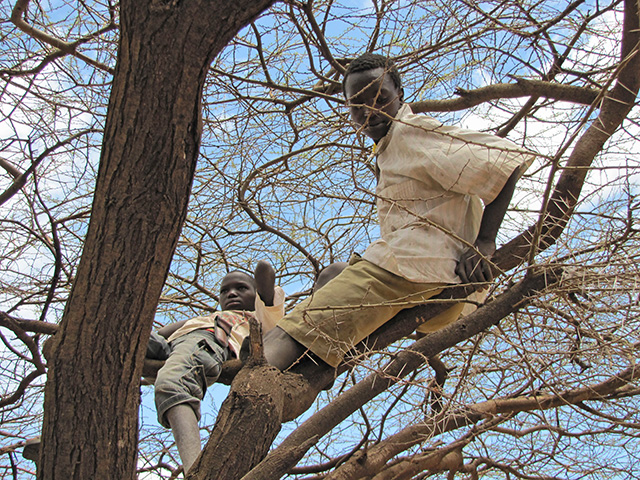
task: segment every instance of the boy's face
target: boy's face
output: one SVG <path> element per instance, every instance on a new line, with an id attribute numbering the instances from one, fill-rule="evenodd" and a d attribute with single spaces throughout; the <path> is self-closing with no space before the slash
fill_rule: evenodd
<path id="1" fill-rule="evenodd" d="M 249 276 L 241 272 L 231 272 L 224 277 L 221 283 L 219 300 L 220 306 L 222 310 L 244 310 L 251 311 L 255 310 L 256 289 L 254 285 L 253 279 Z"/>
<path id="2" fill-rule="evenodd" d="M 389 130 L 392 121 L 402 104 L 403 90 L 397 87 L 390 76 L 385 74 L 383 67 L 374 69 L 351 73 L 347 77 L 345 81 L 345 92 L 352 120 L 360 127 L 365 134 L 377 142 L 385 136 Z"/>

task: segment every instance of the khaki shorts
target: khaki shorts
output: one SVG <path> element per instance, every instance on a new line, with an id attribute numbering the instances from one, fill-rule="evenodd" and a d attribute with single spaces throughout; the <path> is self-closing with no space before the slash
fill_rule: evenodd
<path id="1" fill-rule="evenodd" d="M 277 324 L 296 340 L 333 367 L 338 366 L 346 353 L 403 309 L 425 303 L 432 297 L 440 293 L 446 285 L 429 283 L 414 283 L 387 271 L 355 255 L 349 261 L 349 266 L 322 288 L 300 303 Z M 458 303 L 420 326 L 419 331 L 428 332 L 437 330 L 453 322 L 458 318 L 464 307 L 464 302 Z"/>

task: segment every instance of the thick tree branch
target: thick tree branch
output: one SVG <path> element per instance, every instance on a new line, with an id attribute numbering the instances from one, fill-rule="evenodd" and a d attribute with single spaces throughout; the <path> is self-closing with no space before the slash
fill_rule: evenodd
<path id="1" fill-rule="evenodd" d="M 201 99 L 209 64 L 243 26 L 255 19 L 273 0 L 246 2 L 208 1 L 166 2 L 155 0 L 120 1 L 120 44 L 105 128 L 91 217 L 74 284 L 57 334 L 50 339 L 49 369 L 45 392 L 42 447 L 38 476 L 46 479 L 133 478 L 136 470 L 139 385 L 145 351 L 157 305 L 185 217 L 200 146 L 201 132 Z M 119 395 L 103 395 L 105 384 Z M 110 421 L 95 422 L 99 417 Z M 140 292 L 132 287 L 142 285 Z"/>
<path id="2" fill-rule="evenodd" d="M 0 325 L 11 329 L 18 328 L 22 331 L 48 335 L 54 335 L 59 329 L 59 325 L 42 321 L 21 319 L 10 316 L 4 312 L 0 312 Z"/>
<path id="3" fill-rule="evenodd" d="M 410 103 L 412 110 L 417 113 L 427 112 L 464 110 L 493 100 L 531 96 L 540 97 L 586 105 L 591 105 L 600 95 L 599 91 L 591 88 L 566 85 L 540 80 L 532 80 L 517 78 L 515 84 L 494 84 L 474 90 L 457 89 L 456 93 L 460 98 L 444 100 L 428 100 Z"/>

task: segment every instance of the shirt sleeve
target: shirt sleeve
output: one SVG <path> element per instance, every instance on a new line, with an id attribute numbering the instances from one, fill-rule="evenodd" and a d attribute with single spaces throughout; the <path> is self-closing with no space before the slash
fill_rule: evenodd
<path id="1" fill-rule="evenodd" d="M 260 296 L 256 294 L 255 307 L 255 311 L 256 317 L 263 327 L 263 334 L 275 327 L 278 321 L 284 316 L 285 300 L 285 295 L 284 290 L 277 285 L 274 290 L 274 306 L 266 306 Z"/>
<path id="2" fill-rule="evenodd" d="M 446 192 L 477 196 L 486 204 L 494 200 L 501 190 L 512 173 L 520 166 L 522 173 L 531 163 L 536 155 L 508 140 L 491 134 L 469 130 L 443 124 L 432 118 L 422 115 L 409 114 L 398 124 L 388 147 L 392 151 L 394 159 L 401 159 L 407 166 L 393 167 L 409 178 L 430 178 Z"/>
<path id="3" fill-rule="evenodd" d="M 489 134 L 442 125 L 434 131 L 435 135 L 440 136 L 439 149 L 441 160 L 433 164 L 433 174 L 446 190 L 464 194 L 475 195 L 482 199 L 485 204 L 492 202 L 498 195 L 513 172 L 520 167 L 522 172 L 530 165 L 534 158 L 534 154 L 519 147 L 511 141 Z"/>

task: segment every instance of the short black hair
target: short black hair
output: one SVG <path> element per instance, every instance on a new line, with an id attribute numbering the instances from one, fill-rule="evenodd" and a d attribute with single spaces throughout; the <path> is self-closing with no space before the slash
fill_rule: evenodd
<path id="1" fill-rule="evenodd" d="M 349 74 L 379 68 L 383 68 L 393 81 L 396 87 L 400 90 L 402 89 L 402 82 L 400 74 L 393 60 L 382 55 L 366 52 L 350 62 L 347 67 L 342 81 L 343 92 L 346 96 L 345 87 L 345 83 Z"/>
<path id="2" fill-rule="evenodd" d="M 257 289 L 257 282 L 254 276 L 244 271 L 238 270 L 233 270 L 228 272 L 227 272 L 221 280 L 220 283 L 227 277 L 233 274 L 239 274 L 243 276 L 251 283 L 253 287 Z"/>

